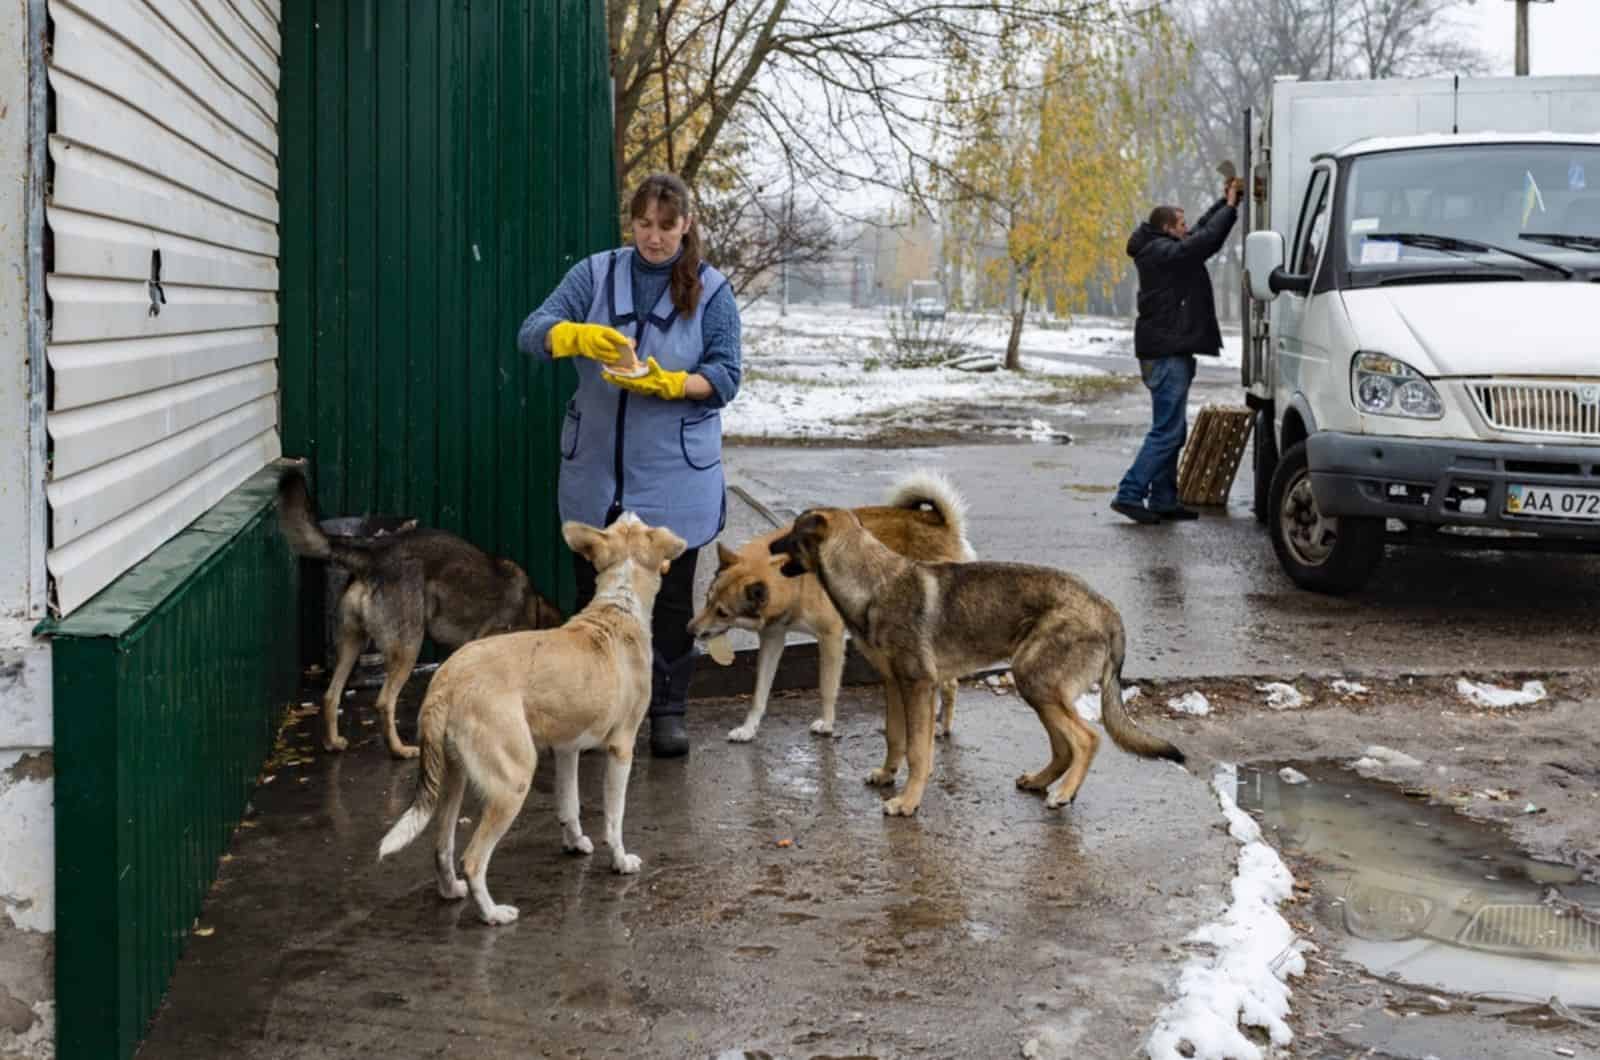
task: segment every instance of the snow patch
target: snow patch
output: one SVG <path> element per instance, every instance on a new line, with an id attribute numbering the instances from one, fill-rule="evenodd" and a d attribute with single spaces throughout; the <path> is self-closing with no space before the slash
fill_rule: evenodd
<path id="1" fill-rule="evenodd" d="M 1457 693 L 1473 705 L 1488 708 L 1504 708 L 1530 705 L 1544 700 L 1549 695 L 1543 682 L 1535 680 L 1526 681 L 1520 690 L 1503 688 L 1489 684 L 1459 678 L 1456 687 Z"/>
<path id="2" fill-rule="evenodd" d="M 1380 745 L 1371 745 L 1363 750 L 1363 756 L 1353 763 L 1355 769 L 1369 771 L 1385 767 L 1400 768 L 1417 768 L 1423 764 L 1420 760 L 1402 752 Z"/>
<path id="3" fill-rule="evenodd" d="M 1237 873 L 1231 885 L 1232 901 L 1219 920 L 1198 929 L 1188 941 L 1212 947 L 1210 953 L 1193 957 L 1179 973 L 1176 998 L 1163 1008 L 1145 1048 L 1151 1060 L 1264 1060 L 1265 1052 L 1239 1029 L 1243 1025 L 1263 1028 L 1274 1046 L 1285 1047 L 1294 1039 L 1288 1024 L 1291 991 L 1285 980 L 1305 973 L 1304 953 L 1312 944 L 1298 939 L 1277 907 L 1292 895 L 1293 878 L 1275 851 L 1261 839 L 1260 828 L 1235 802 L 1236 770 L 1230 765 L 1217 771 L 1212 786 L 1234 839 L 1241 844 Z"/>
<path id="4" fill-rule="evenodd" d="M 1211 711 L 1211 706 L 1206 696 L 1197 690 L 1193 690 L 1179 697 L 1168 698 L 1167 706 L 1170 710 L 1180 713 L 1196 716 L 1207 716 Z"/>
<path id="5" fill-rule="evenodd" d="M 1331 683 L 1332 690 L 1338 694 L 1348 696 L 1358 696 L 1366 694 L 1371 690 L 1366 686 L 1356 682 L 1343 679 L 1337 679 Z"/>
<path id="6" fill-rule="evenodd" d="M 1099 685 L 1097 684 L 1088 691 L 1079 696 L 1074 705 L 1078 715 L 1089 721 L 1098 721 L 1102 720 L 1101 695 Z M 1138 686 L 1123 688 L 1123 704 L 1130 703 L 1142 694 Z"/>
<path id="7" fill-rule="evenodd" d="M 1293 685 L 1282 682 L 1269 682 L 1255 686 L 1257 690 L 1267 693 L 1267 706 L 1275 710 L 1297 709 L 1304 706 L 1309 700 Z"/>
<path id="8" fill-rule="evenodd" d="M 1309 779 L 1306 775 L 1291 767 L 1283 767 L 1278 772 L 1279 779 L 1284 783 L 1292 785 L 1298 785 L 1308 783 Z"/>

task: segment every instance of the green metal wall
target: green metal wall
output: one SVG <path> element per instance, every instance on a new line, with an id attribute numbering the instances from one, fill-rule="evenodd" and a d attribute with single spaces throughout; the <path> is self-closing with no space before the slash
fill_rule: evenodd
<path id="1" fill-rule="evenodd" d="M 580 257 L 617 242 L 604 0 L 284 0 L 281 105 L 282 254 L 281 381 L 285 453 L 310 458 L 322 514 L 411 514 L 524 564 L 538 588 L 568 600 L 570 567 L 554 507 L 560 419 L 574 382 L 570 366 L 541 366 L 515 349 L 517 326 Z"/>
<path id="2" fill-rule="evenodd" d="M 296 563 L 277 530 L 274 503 L 277 468 L 270 465 L 51 631 L 53 636 L 57 923 L 56 944 L 58 1055 L 64 1060 L 119 1060 L 132 1054 L 160 1000 L 265 758 L 297 681 Z"/>

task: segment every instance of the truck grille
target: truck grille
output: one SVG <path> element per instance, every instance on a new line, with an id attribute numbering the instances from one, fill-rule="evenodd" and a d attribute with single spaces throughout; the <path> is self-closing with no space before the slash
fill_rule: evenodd
<path id="1" fill-rule="evenodd" d="M 1508 431 L 1569 437 L 1600 438 L 1600 382 L 1543 383 L 1491 382 L 1469 384 L 1469 389 L 1480 413 L 1492 427 Z"/>
<path id="2" fill-rule="evenodd" d="M 1462 945 L 1493 950 L 1529 950 L 1548 955 L 1591 960 L 1600 959 L 1600 924 L 1570 912 L 1561 916 L 1548 907 L 1539 905 L 1496 904 L 1481 907 L 1458 939 Z"/>

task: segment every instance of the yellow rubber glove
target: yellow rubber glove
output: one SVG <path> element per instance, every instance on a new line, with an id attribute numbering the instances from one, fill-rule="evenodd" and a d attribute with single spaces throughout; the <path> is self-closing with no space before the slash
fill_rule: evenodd
<path id="1" fill-rule="evenodd" d="M 605 372 L 603 378 L 614 385 L 639 394 L 670 400 L 678 400 L 685 398 L 688 372 L 663 370 L 654 357 L 648 357 L 646 363 L 647 373 L 637 378 L 629 378 Z"/>
<path id="2" fill-rule="evenodd" d="M 551 327 L 548 335 L 552 357 L 562 358 L 580 355 L 608 365 L 617 362 L 631 345 L 626 336 L 606 325 L 563 321 Z"/>

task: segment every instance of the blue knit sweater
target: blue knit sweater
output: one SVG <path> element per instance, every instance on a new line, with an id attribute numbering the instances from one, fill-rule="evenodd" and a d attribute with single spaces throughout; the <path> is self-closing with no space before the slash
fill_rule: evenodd
<path id="1" fill-rule="evenodd" d="M 726 283 L 696 310 L 704 315 L 701 324 L 705 352 L 697 371 L 713 388 L 713 395 L 700 403 L 705 407 L 718 408 L 730 403 L 738 392 L 741 375 L 741 324 L 736 299 Z M 542 305 L 527 317 L 519 330 L 518 345 L 524 353 L 546 357 L 545 338 L 551 327 L 562 321 L 586 322 L 594 296 L 593 278 L 587 259 L 576 263 Z M 670 272 L 679 255 L 662 264 L 650 264 L 635 252 L 631 278 L 634 306 L 654 307 L 670 282 Z"/>

